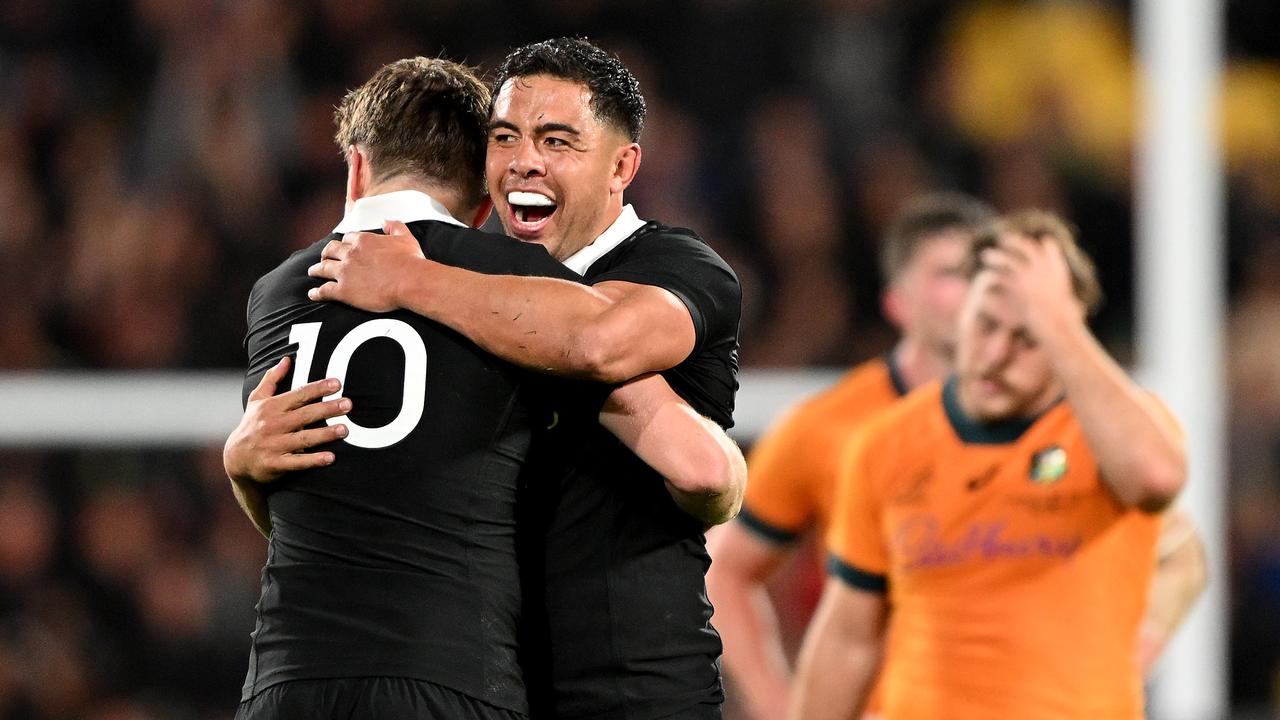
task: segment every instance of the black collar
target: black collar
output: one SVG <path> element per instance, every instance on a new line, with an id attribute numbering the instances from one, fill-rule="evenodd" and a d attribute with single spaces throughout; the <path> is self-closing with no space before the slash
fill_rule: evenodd
<path id="1" fill-rule="evenodd" d="M 1041 417 L 1061 401 L 1057 400 L 1042 412 L 1032 417 L 1014 418 L 991 422 L 979 422 L 969 417 L 960 406 L 957 395 L 957 381 L 954 375 L 946 380 L 942 393 L 942 400 L 945 414 L 955 433 L 966 444 L 1006 444 L 1015 442 Z"/>
<path id="2" fill-rule="evenodd" d="M 896 360 L 895 353 L 891 351 L 884 356 L 884 358 L 889 374 L 889 378 L 893 388 L 899 397 L 907 395 L 910 390 L 903 376 Z"/>

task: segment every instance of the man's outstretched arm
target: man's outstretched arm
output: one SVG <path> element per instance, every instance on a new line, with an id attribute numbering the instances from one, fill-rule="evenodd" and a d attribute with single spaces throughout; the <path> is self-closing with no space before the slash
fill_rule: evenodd
<path id="1" fill-rule="evenodd" d="M 388 222 L 386 235 L 353 232 L 328 245 L 310 275 L 331 280 L 310 292 L 312 300 L 339 301 L 375 313 L 403 308 L 451 327 L 491 353 L 522 366 L 540 371 L 606 382 L 620 382 L 644 373 L 669 369 L 684 360 L 694 349 L 696 333 L 689 309 L 670 291 L 654 286 L 610 280 L 591 286 L 553 278 L 488 275 L 441 264 L 425 258 L 417 241 L 402 222 Z"/>

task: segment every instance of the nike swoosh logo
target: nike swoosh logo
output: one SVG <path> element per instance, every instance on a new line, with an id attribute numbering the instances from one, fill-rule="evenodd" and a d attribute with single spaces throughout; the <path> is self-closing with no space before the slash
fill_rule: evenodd
<path id="1" fill-rule="evenodd" d="M 968 490 L 972 492 L 980 490 L 990 483 L 997 475 L 998 466 L 993 465 L 986 470 L 981 474 L 969 479 L 966 486 Z"/>

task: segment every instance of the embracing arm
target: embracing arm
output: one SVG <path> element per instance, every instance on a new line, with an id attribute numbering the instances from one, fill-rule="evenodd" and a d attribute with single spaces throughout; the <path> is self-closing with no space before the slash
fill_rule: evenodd
<path id="1" fill-rule="evenodd" d="M 269 538 L 271 534 L 272 528 L 269 511 L 264 494 L 261 487 L 251 482 L 238 481 L 233 479 L 231 483 L 232 491 L 239 507 L 263 536 Z"/>
<path id="2" fill-rule="evenodd" d="M 800 655 L 796 684 L 788 716 L 794 720 L 852 720 L 859 717 L 877 677 L 883 650 L 883 641 L 889 609 L 885 594 L 853 588 L 839 578 L 829 577 L 813 621 L 806 634 Z"/>
<path id="3" fill-rule="evenodd" d="M 668 490 L 681 508 L 707 525 L 719 524 L 735 516 L 740 506 L 746 483 L 745 462 L 739 448 L 717 424 L 697 414 L 657 375 L 627 383 L 612 392 L 600 413 L 600 422 L 642 459 L 666 479 Z M 278 395 L 272 393 L 288 371 L 289 361 L 287 357 L 267 372 L 249 397 L 243 417 L 224 445 L 223 462 L 238 502 L 259 530 L 269 534 L 270 527 L 258 483 L 271 482 L 287 472 L 329 465 L 336 459 L 331 451 L 303 452 L 310 448 L 345 437 L 348 428 L 342 424 L 308 430 L 308 425 L 348 413 L 351 401 L 344 398 L 316 402 L 339 388 L 337 379 L 319 380 Z"/>
<path id="4" fill-rule="evenodd" d="M 403 308 L 451 327 L 491 353 L 517 364 L 540 371 L 606 382 L 620 382 L 644 373 L 669 369 L 684 360 L 695 347 L 695 330 L 689 311 L 675 295 L 663 288 L 613 280 L 590 286 L 555 278 L 483 274 L 435 262 L 423 257 L 418 243 L 402 223 L 387 223 L 388 234 L 353 233 L 329 244 L 310 274 L 331 280 L 310 293 L 312 300 L 336 300 L 374 312 Z"/>
<path id="5" fill-rule="evenodd" d="M 712 421 L 700 415 L 675 393 L 660 375 L 650 375 L 628 382 L 611 393 L 600 413 L 599 422 L 626 445 L 642 460 L 665 478 L 668 490 L 676 502 L 685 512 L 708 525 L 720 524 L 734 517 L 739 511 L 746 484 L 746 465 L 741 451 L 722 429 Z"/>
<path id="6" fill-rule="evenodd" d="M 350 401 L 342 398 L 324 402 L 314 402 L 340 388 L 338 381 L 332 378 L 313 382 L 279 395 L 274 394 L 278 384 L 287 374 L 292 359 L 287 355 L 266 372 L 247 400 L 245 413 L 224 444 L 223 455 L 224 468 L 239 506 L 264 536 L 270 536 L 271 525 L 264 494 L 258 484 L 272 481 L 287 472 L 332 464 L 334 457 L 332 452 L 301 453 L 304 449 L 342 438 L 347 434 L 347 427 L 341 424 L 317 429 L 306 429 L 309 424 L 344 414 L 350 409 Z"/>

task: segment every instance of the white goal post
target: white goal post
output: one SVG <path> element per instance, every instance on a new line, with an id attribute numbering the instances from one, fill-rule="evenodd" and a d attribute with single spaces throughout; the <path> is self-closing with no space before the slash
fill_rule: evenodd
<path id="1" fill-rule="evenodd" d="M 241 416 L 242 374 L 232 371 L 205 372 L 63 372 L 0 373 L 0 394 L 5 408 L 0 417 L 0 448 L 79 447 L 176 447 L 221 444 Z M 801 398 L 831 384 L 842 370 L 749 370 L 741 373 L 733 436 L 741 443 L 751 442 L 781 412 Z"/>

